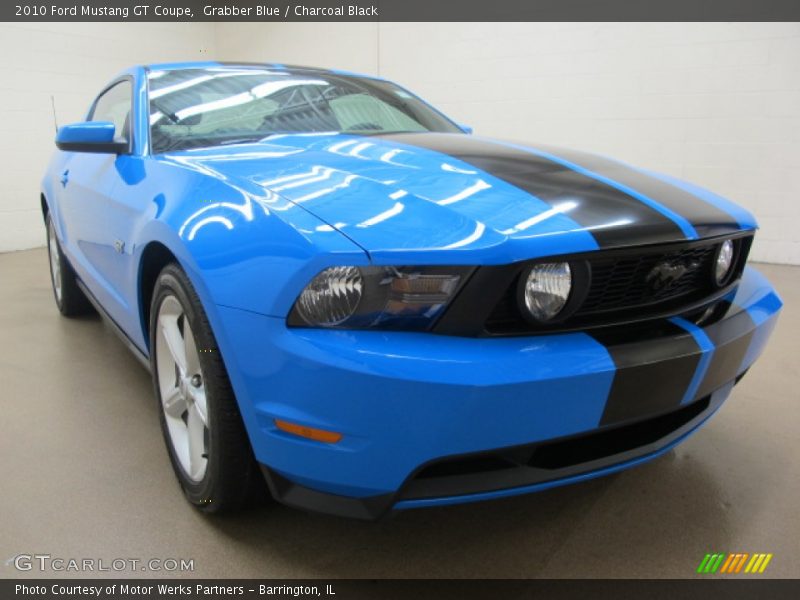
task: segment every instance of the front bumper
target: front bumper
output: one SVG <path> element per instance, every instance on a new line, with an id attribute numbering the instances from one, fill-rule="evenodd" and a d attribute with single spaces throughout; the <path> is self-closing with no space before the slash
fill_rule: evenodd
<path id="1" fill-rule="evenodd" d="M 527 337 L 480 339 L 416 333 L 287 329 L 284 320 L 218 306 L 222 327 L 218 337 L 256 456 L 274 495 L 287 504 L 354 517 L 375 518 L 390 510 L 478 500 L 534 491 L 624 469 L 663 453 L 699 427 L 725 400 L 736 381 L 760 355 L 775 324 L 782 303 L 764 277 L 748 267 L 738 288 L 725 301 L 717 321 L 702 328 L 679 318 L 620 334 L 574 333 Z M 277 430 L 275 418 L 344 435 L 336 445 L 311 441 Z"/>

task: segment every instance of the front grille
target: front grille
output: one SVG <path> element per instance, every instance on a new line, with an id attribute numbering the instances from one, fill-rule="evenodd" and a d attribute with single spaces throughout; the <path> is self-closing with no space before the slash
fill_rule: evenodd
<path id="1" fill-rule="evenodd" d="M 521 267 L 485 320 L 484 329 L 487 334 L 500 335 L 604 326 L 661 316 L 672 311 L 676 314 L 707 299 L 711 300 L 719 290 L 713 280 L 714 263 L 721 239 L 695 242 L 637 249 L 597 252 L 578 257 L 589 266 L 585 271 L 585 281 L 575 281 L 572 293 L 580 293 L 583 297 L 576 309 L 564 322 L 548 326 L 531 323 L 523 316 L 519 304 L 517 290 L 520 277 L 525 276 L 526 267 Z M 687 266 L 686 271 L 665 287 L 654 286 L 650 277 L 654 268 L 661 263 Z M 735 239 L 735 260 L 731 282 L 739 278 L 744 266 L 753 236 Z M 572 261 L 571 256 L 562 259 Z"/>
<path id="2" fill-rule="evenodd" d="M 712 270 L 716 252 L 717 244 L 684 249 L 670 254 L 652 253 L 629 257 L 609 258 L 600 258 L 591 261 L 591 282 L 589 292 L 576 315 L 582 315 L 597 312 L 644 306 L 649 304 L 669 301 L 689 295 L 698 294 L 704 295 L 712 292 Z M 657 290 L 653 288 L 647 278 L 652 269 L 662 261 L 695 265 L 694 268 L 680 277 L 668 288 Z"/>

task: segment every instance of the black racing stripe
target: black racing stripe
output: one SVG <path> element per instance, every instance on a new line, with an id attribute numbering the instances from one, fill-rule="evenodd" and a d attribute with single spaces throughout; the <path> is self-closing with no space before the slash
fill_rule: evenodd
<path id="1" fill-rule="evenodd" d="M 660 243 L 687 239 L 680 227 L 670 218 L 632 196 L 612 186 L 542 156 L 506 145 L 484 141 L 468 135 L 425 133 L 388 134 L 381 137 L 404 144 L 424 148 L 450 156 L 474 166 L 525 191 L 554 206 L 570 201 L 579 203 L 576 208 L 568 212 L 569 217 L 590 231 L 601 248 Z M 625 219 L 626 225 L 611 225 Z"/>
<path id="2" fill-rule="evenodd" d="M 643 328 L 623 333 L 618 331 L 596 332 L 591 335 L 606 347 L 617 369 L 600 423 L 601 427 L 650 417 L 678 408 L 691 382 L 699 362 L 701 350 L 693 336 L 682 328 L 669 322 L 660 322 L 657 329 Z"/>
<path id="3" fill-rule="evenodd" d="M 572 150 L 542 146 L 536 146 L 542 150 L 576 164 L 591 171 L 627 186 L 657 201 L 663 206 L 680 215 L 691 223 L 701 238 L 738 231 L 740 229 L 734 217 L 721 209 L 676 186 L 609 158 Z"/>
<path id="4" fill-rule="evenodd" d="M 705 333 L 713 343 L 715 347 L 710 363 L 695 395 L 695 399 L 709 394 L 735 379 L 740 373 L 740 368 L 752 340 L 756 325 L 747 311 L 733 304 L 725 318 L 716 323 L 705 328 Z"/>
<path id="5" fill-rule="evenodd" d="M 702 351 L 692 335 L 680 326 L 666 321 L 634 328 L 599 330 L 591 336 L 605 346 L 617 369 L 601 420 L 600 425 L 608 425 L 641 419 L 675 409 L 680 405 L 697 369 Z M 738 306 L 729 304 L 728 311 L 720 311 L 721 319 L 703 329 L 715 347 L 711 360 L 692 402 L 703 398 L 735 380 L 753 337 L 755 324 L 747 311 Z"/>

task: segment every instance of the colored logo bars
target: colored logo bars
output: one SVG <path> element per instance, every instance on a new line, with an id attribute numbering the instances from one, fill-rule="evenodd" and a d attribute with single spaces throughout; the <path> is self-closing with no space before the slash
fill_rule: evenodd
<path id="1" fill-rule="evenodd" d="M 714 554 L 706 554 L 697 569 L 697 573 L 706 574 L 713 574 L 717 573 L 726 574 L 753 573 L 763 573 L 773 556 L 771 553 L 758 553 L 754 554 L 742 553 L 724 554 L 726 553 L 716 553 Z"/>

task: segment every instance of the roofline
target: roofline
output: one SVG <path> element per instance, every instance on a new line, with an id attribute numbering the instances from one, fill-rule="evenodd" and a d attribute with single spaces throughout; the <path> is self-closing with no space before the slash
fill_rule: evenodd
<path id="1" fill-rule="evenodd" d="M 187 62 L 155 63 L 142 66 L 146 71 L 155 70 L 161 70 L 165 71 L 227 67 L 252 68 L 267 68 L 275 70 L 297 71 L 322 73 L 382 80 L 384 79 L 376 75 L 362 73 L 345 70 L 299 65 L 292 65 L 281 63 L 242 61 L 189 61 Z"/>

